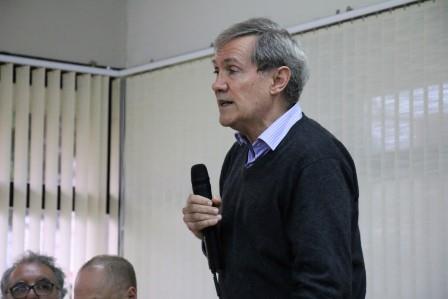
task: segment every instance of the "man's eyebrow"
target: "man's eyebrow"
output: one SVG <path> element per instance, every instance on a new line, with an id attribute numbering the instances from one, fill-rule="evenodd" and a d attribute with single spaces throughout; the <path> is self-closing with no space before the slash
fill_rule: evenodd
<path id="1" fill-rule="evenodd" d="M 223 61 L 226 63 L 240 63 L 240 60 L 236 58 L 232 57 L 228 58 L 227 58 Z"/>
<path id="2" fill-rule="evenodd" d="M 223 60 L 223 63 L 226 64 L 230 64 L 235 63 L 240 64 L 240 61 L 238 59 L 231 57 L 229 58 L 227 58 Z M 213 66 L 216 66 L 217 64 L 216 60 L 214 58 L 212 61 Z"/>
<path id="3" fill-rule="evenodd" d="M 50 278 L 46 277 L 43 277 L 36 279 L 36 282 L 44 281 L 48 281 L 48 282 L 52 283 L 52 280 Z"/>

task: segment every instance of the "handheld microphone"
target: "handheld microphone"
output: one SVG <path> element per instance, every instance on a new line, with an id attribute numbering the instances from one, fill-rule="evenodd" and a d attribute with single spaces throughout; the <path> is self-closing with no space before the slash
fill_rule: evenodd
<path id="1" fill-rule="evenodd" d="M 204 238 L 203 238 L 205 246 L 209 267 L 212 272 L 218 297 L 220 297 L 219 285 L 216 277 L 216 273 L 223 269 L 221 267 L 220 256 L 220 252 L 219 241 L 215 225 L 206 228 L 202 231 Z M 203 164 L 197 164 L 192 166 L 191 171 L 191 181 L 192 185 L 193 193 L 207 198 L 212 199 L 211 187 L 207 170 L 206 166 Z"/>

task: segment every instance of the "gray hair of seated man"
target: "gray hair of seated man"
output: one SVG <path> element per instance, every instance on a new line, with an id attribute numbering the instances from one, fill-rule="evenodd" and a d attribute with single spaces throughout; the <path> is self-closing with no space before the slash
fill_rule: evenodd
<path id="1" fill-rule="evenodd" d="M 2 299 L 5 298 L 8 291 L 8 286 L 11 273 L 15 270 L 18 266 L 26 264 L 38 264 L 46 266 L 51 269 L 54 274 L 56 280 L 55 282 L 55 286 L 59 291 L 59 298 L 62 299 L 68 291 L 64 287 L 65 274 L 60 268 L 56 266 L 54 258 L 49 256 L 38 254 L 31 251 L 27 251 L 20 257 L 16 260 L 14 264 L 3 273 L 1 281 L 1 289 Z"/>

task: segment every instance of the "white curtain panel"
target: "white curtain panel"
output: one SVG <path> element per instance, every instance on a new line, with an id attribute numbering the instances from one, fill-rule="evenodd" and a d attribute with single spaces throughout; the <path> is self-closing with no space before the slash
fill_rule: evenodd
<path id="1" fill-rule="evenodd" d="M 445 215 L 448 210 L 448 13 L 448 1 L 433 1 L 385 12 L 298 35 L 304 45 L 310 60 L 311 78 L 300 101 L 306 114 L 320 122 L 343 141 L 354 157 L 360 182 L 360 224 L 368 278 L 367 299 L 448 299 L 448 221 Z M 188 232 L 183 223 L 181 209 L 191 189 L 189 172 L 192 164 L 202 162 L 208 166 L 214 194 L 218 194 L 217 183 L 222 160 L 233 140 L 232 131 L 218 126 L 217 106 L 210 88 L 213 78 L 210 57 L 127 78 L 124 191 L 124 233 L 123 252 L 136 266 L 139 282 L 139 293 L 148 298 L 215 298 L 211 276 L 197 240 Z"/>
<path id="2" fill-rule="evenodd" d="M 448 1 L 430 1 L 421 4 L 368 17 L 306 33 L 298 36 L 304 45 L 310 60 L 312 76 L 301 101 L 305 112 L 315 118 L 342 140 L 354 157 L 360 182 L 360 225 L 368 279 L 367 298 L 384 299 L 428 299 L 448 298 L 448 221 L 445 215 L 448 209 Z"/>
<path id="3" fill-rule="evenodd" d="M 218 125 L 218 113 L 215 99 L 211 91 L 211 83 L 213 79 L 213 69 L 210 59 L 200 59 L 127 79 L 125 148 L 124 153 L 124 225 L 123 254 L 135 265 L 139 282 L 139 294 L 144 294 L 145 298 L 214 298 L 215 293 L 211 274 L 201 251 L 200 241 L 187 231 L 183 223 L 181 210 L 191 189 L 190 169 L 193 164 L 204 163 L 208 168 L 214 194 L 218 194 L 218 180 L 221 163 L 227 150 L 233 142 L 232 132 Z"/>
<path id="4" fill-rule="evenodd" d="M 109 78 L 56 70 L 4 64 L 0 67 L 0 274 L 26 249 L 53 256 L 66 273 L 69 287 L 79 267 L 89 258 L 98 253 L 118 253 L 118 150 L 111 151 L 108 161 L 109 131 Z M 115 80 L 111 85 L 114 122 L 120 123 L 120 114 L 114 109 L 119 109 L 119 80 Z M 110 132 L 110 144 L 118 149 L 119 125 L 115 125 Z M 109 192 L 111 201 L 106 201 Z M 11 193 L 13 201 L 9 203 Z"/>

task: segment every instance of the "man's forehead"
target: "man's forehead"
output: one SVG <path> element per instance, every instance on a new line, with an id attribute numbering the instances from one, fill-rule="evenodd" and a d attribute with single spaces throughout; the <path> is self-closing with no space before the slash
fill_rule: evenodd
<path id="1" fill-rule="evenodd" d="M 44 264 L 32 262 L 33 263 L 27 263 L 19 264 L 12 272 L 10 278 L 11 281 L 34 279 L 46 278 L 54 281 L 55 276 L 51 268 Z"/>
<path id="2" fill-rule="evenodd" d="M 239 37 L 232 40 L 223 45 L 218 49 L 215 52 L 212 62 L 213 64 L 224 63 L 241 62 L 247 59 L 251 56 L 254 46 L 256 38 L 255 36 L 242 36 L 244 37 Z"/>
<path id="3" fill-rule="evenodd" d="M 94 277 L 97 279 L 103 279 L 103 278 L 106 274 L 106 269 L 104 265 L 91 265 L 81 269 L 78 273 L 78 278 L 79 276 L 88 277 Z"/>
<path id="4" fill-rule="evenodd" d="M 75 284 L 75 298 L 84 299 L 99 299 L 110 298 L 110 289 L 106 285 L 107 281 L 107 277 L 105 275 L 104 266 L 100 265 L 91 265 L 83 269 L 78 272 Z"/>
<path id="5" fill-rule="evenodd" d="M 80 284 L 81 285 L 85 286 L 86 285 L 93 285 L 97 287 L 104 287 L 106 284 L 108 280 L 107 278 L 107 274 L 104 266 L 102 265 L 91 265 L 79 271 L 77 275 L 76 281 L 76 285 Z"/>

